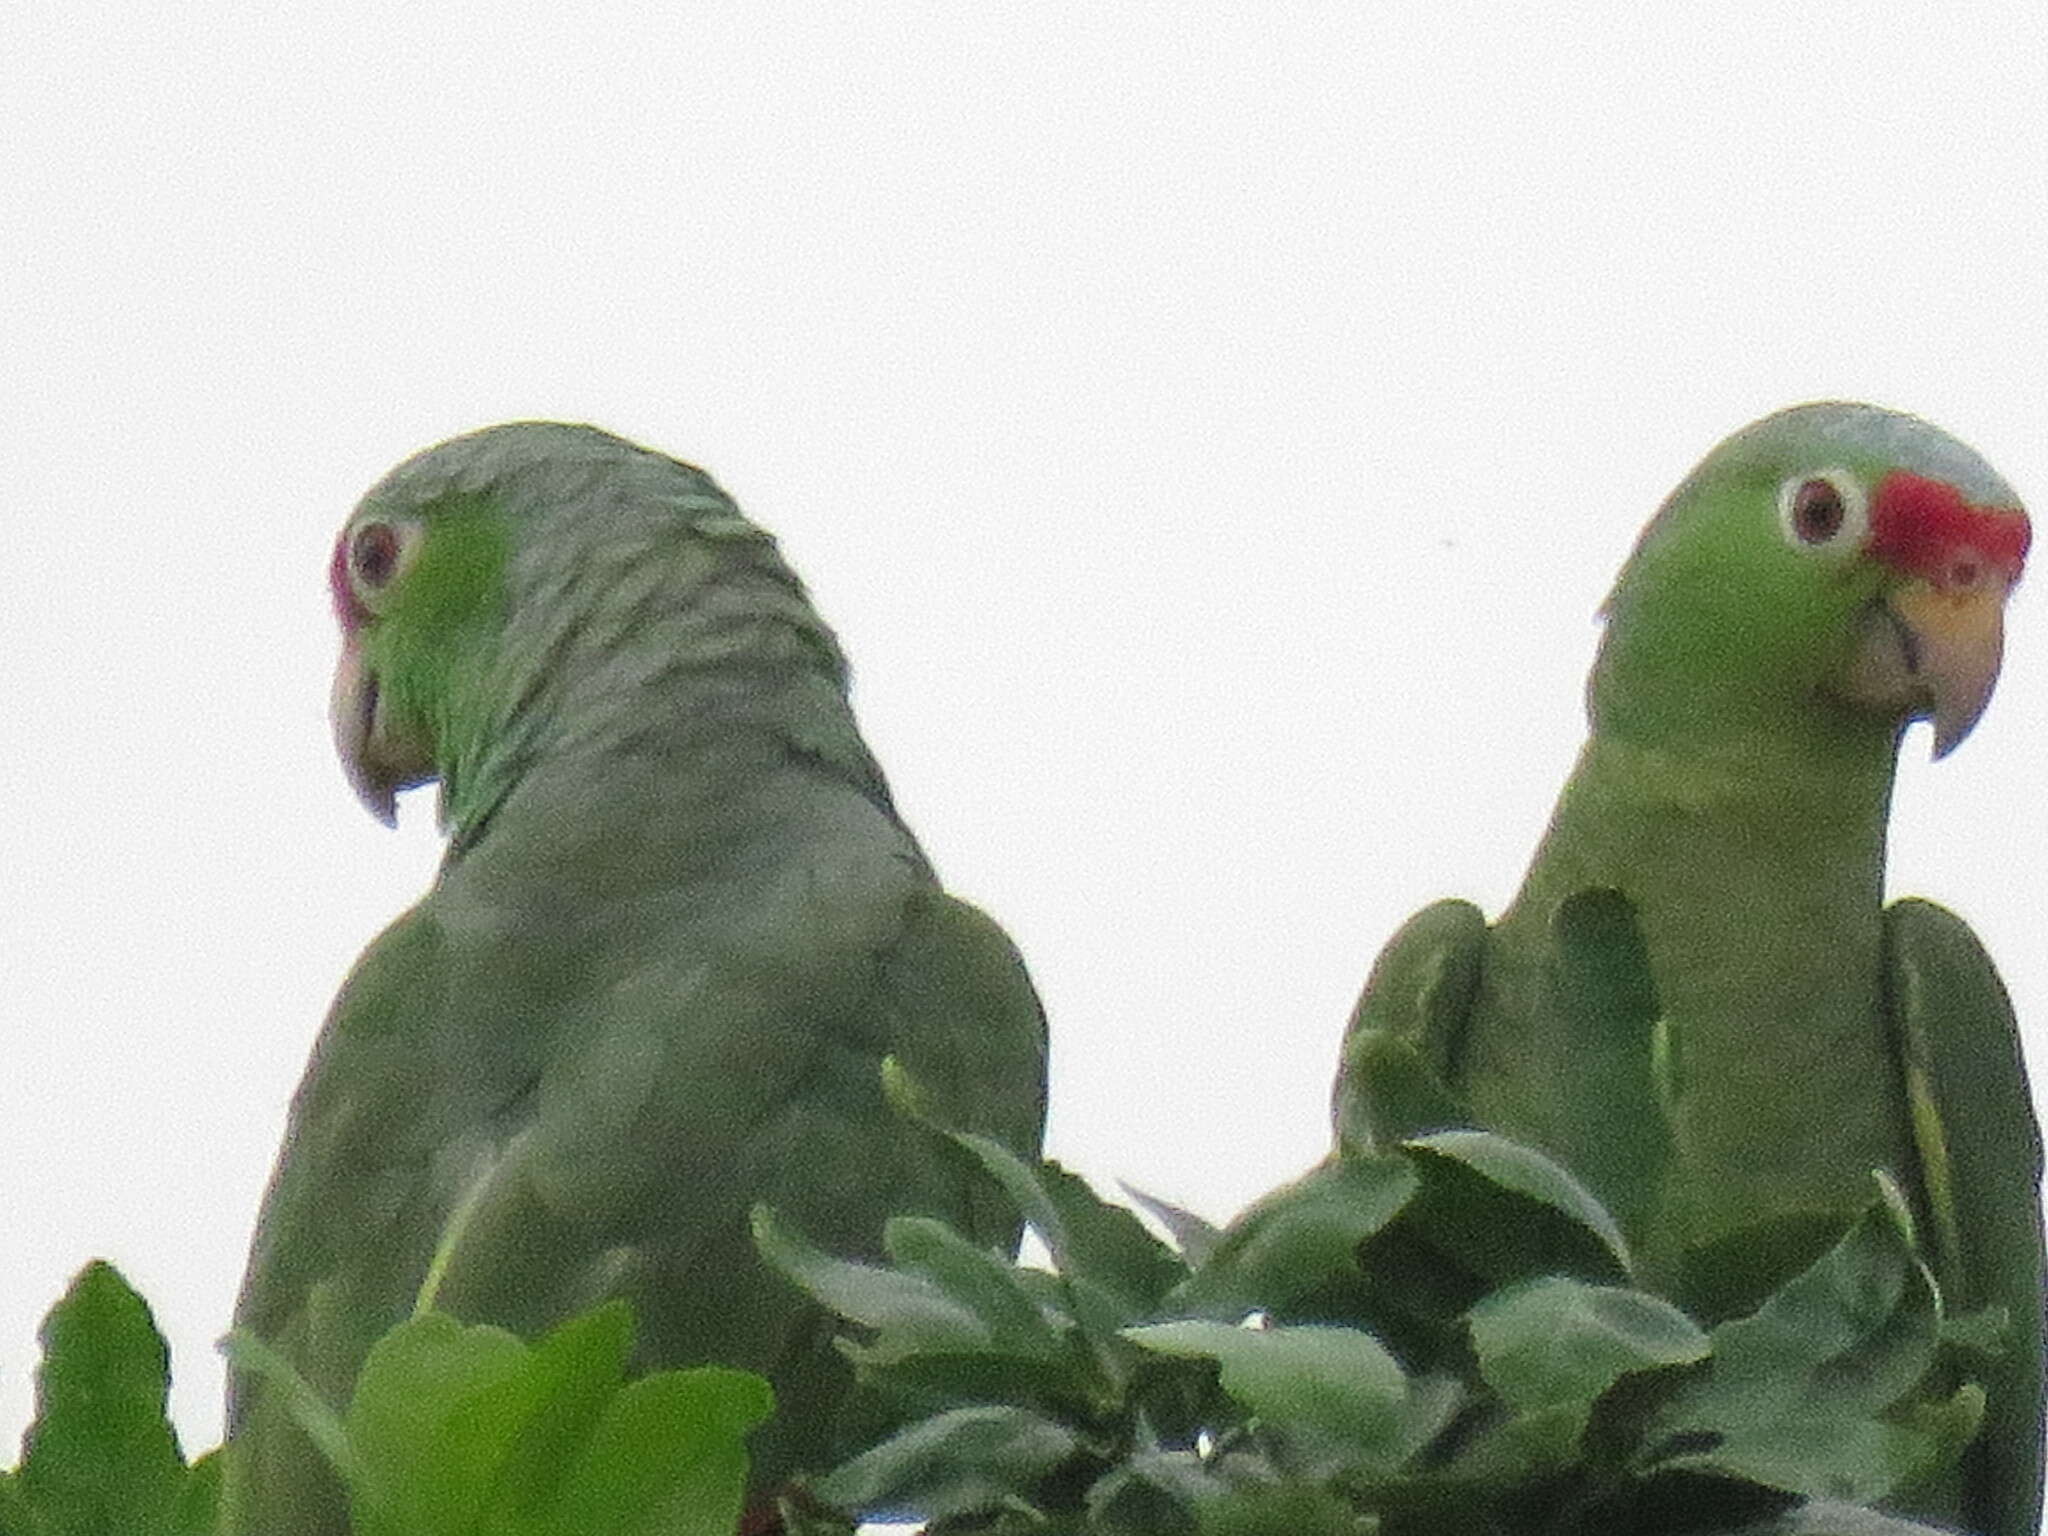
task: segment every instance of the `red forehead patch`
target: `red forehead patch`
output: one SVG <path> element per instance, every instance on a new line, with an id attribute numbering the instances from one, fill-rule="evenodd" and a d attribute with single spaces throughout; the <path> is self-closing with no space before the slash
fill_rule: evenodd
<path id="1" fill-rule="evenodd" d="M 1930 578 L 1942 586 L 1958 555 L 1968 551 L 2004 571 L 2008 581 L 2018 578 L 2030 545 L 2030 523 L 2022 508 L 1972 504 L 1950 483 L 1896 469 L 1879 480 L 1870 502 L 1870 553 L 1897 568 Z"/>

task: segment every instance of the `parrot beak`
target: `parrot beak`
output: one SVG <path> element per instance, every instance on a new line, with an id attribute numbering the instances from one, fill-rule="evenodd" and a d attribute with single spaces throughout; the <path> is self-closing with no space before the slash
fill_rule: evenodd
<path id="1" fill-rule="evenodd" d="M 2001 667 L 2004 605 L 2012 582 L 2001 573 L 1984 568 L 1976 581 L 1943 583 L 1919 575 L 1900 582 L 1867 610 L 1845 690 L 1852 699 L 1877 707 L 1910 709 L 1910 718 L 1929 718 L 1934 726 L 1934 758 L 1946 757 L 1970 732 L 1988 705 Z"/>
<path id="2" fill-rule="evenodd" d="M 1916 674 L 1923 682 L 1934 729 L 1934 757 L 1944 757 L 1968 735 L 1987 706 L 2001 668 L 2004 607 L 2010 584 L 1995 578 L 1947 589 L 1923 578 L 1904 583 L 1890 595 L 1889 606 L 1912 641 L 1907 649 Z"/>
<path id="3" fill-rule="evenodd" d="M 434 777 L 432 758 L 420 745 L 392 730 L 374 674 L 366 667 L 357 635 L 347 635 L 334 677 L 330 703 L 330 715 L 335 747 L 351 787 L 368 811 L 387 827 L 396 827 L 396 792 Z"/>

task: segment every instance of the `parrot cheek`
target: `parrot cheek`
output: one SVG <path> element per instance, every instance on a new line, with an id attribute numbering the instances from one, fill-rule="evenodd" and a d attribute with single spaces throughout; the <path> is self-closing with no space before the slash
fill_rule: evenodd
<path id="1" fill-rule="evenodd" d="M 2007 583 L 1991 580 L 1964 587 L 1943 587 L 1921 577 L 1902 583 L 1863 611 L 1856 648 L 1841 691 L 1852 701 L 1873 707 L 1909 710 L 1909 718 L 1930 718 L 1934 726 L 1936 759 L 1948 754 L 1968 735 L 1990 701 L 2002 660 L 2002 622 Z"/>
<path id="2" fill-rule="evenodd" d="M 335 673 L 330 710 L 334 744 L 349 783 L 365 807 L 386 826 L 396 826 L 396 792 L 434 777 L 431 752 L 409 734 L 395 729 L 374 673 L 365 664 L 360 647 L 352 640 L 345 645 Z"/>

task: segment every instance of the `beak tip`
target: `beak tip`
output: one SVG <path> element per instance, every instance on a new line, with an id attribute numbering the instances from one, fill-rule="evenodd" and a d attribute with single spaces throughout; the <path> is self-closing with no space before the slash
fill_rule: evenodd
<path id="1" fill-rule="evenodd" d="M 378 821 L 388 828 L 397 827 L 396 799 L 397 785 L 371 769 L 359 756 L 344 751 L 342 755 L 342 766 L 349 786 L 362 806 Z"/>

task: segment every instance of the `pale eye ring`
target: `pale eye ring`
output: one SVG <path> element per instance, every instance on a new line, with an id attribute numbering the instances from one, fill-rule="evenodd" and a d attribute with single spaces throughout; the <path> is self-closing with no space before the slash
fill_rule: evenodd
<path id="1" fill-rule="evenodd" d="M 1844 470 L 1834 469 L 1789 476 L 1780 486 L 1778 501 L 1780 529 L 1787 543 L 1796 549 L 1813 552 L 1860 548 L 1868 534 L 1867 498 L 1859 481 Z"/>

